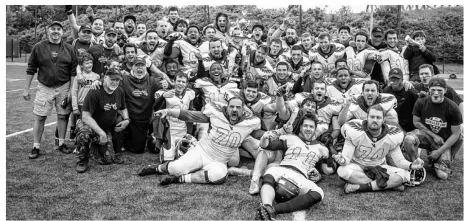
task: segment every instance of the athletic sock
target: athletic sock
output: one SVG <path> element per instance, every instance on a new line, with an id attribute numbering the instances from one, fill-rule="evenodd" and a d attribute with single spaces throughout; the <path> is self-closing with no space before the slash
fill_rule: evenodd
<path id="1" fill-rule="evenodd" d="M 191 183 L 191 174 L 188 174 L 180 176 L 179 181 L 181 183 Z"/>
<path id="2" fill-rule="evenodd" d="M 369 183 L 365 184 L 361 184 L 358 186 L 360 186 L 358 191 L 361 192 L 369 192 L 373 191 L 372 185 L 370 181 Z"/>
<path id="3" fill-rule="evenodd" d="M 59 145 L 60 147 L 63 143 L 64 145 L 65 140 L 66 139 L 59 139 Z"/>
<path id="4" fill-rule="evenodd" d="M 172 161 L 168 161 L 164 163 L 160 165 L 159 165 L 157 169 L 159 173 L 160 172 L 165 174 L 169 174 L 168 169 L 168 164 Z"/>
<path id="5" fill-rule="evenodd" d="M 321 201 L 322 197 L 318 192 L 309 190 L 306 194 L 302 195 L 300 195 L 286 202 L 277 204 L 274 207 L 277 214 L 287 213 L 308 209 L 313 205 Z"/>
<path id="6" fill-rule="evenodd" d="M 40 149 L 40 143 L 33 143 L 33 148 Z"/>

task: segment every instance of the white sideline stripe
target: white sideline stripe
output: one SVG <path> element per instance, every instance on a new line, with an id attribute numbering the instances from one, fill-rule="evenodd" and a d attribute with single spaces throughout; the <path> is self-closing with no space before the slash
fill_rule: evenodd
<path id="1" fill-rule="evenodd" d="M 18 81 L 27 80 L 25 79 L 13 79 L 7 78 L 6 80 L 11 82 Z M 36 80 L 31 80 L 34 81 L 38 81 Z"/>
<path id="2" fill-rule="evenodd" d="M 33 128 L 32 128 L 25 130 L 17 132 L 16 132 L 12 134 L 7 135 L 6 138 L 12 137 L 23 133 L 29 132 L 33 130 Z M 44 125 L 44 127 L 50 126 L 56 124 L 56 122 L 54 122 Z"/>
<path id="3" fill-rule="evenodd" d="M 23 91 L 25 90 L 23 89 L 16 89 L 18 90 L 14 90 L 6 91 L 6 93 L 12 92 Z M 30 88 L 30 90 L 37 89 L 37 87 L 35 88 Z"/>
<path id="4" fill-rule="evenodd" d="M 459 95 L 463 95 L 464 93 L 464 92 L 460 90 L 456 90 L 456 91 Z"/>

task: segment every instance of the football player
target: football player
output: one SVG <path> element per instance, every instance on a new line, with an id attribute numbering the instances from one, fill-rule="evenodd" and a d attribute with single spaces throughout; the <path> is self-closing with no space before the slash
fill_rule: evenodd
<path id="1" fill-rule="evenodd" d="M 363 120 L 367 118 L 367 111 L 370 106 L 374 105 L 379 104 L 383 107 L 385 115 L 384 122 L 388 124 L 397 125 L 398 123 L 398 119 L 397 112 L 393 109 L 397 106 L 397 101 L 393 94 L 378 93 L 379 83 L 374 80 L 369 80 L 364 82 L 362 86 L 362 95 L 355 99 L 355 97 L 348 97 L 344 106 L 342 110 L 339 115 L 338 120 L 339 125 L 342 125 L 350 120 L 354 118 Z"/>
<path id="2" fill-rule="evenodd" d="M 285 61 L 289 63 L 291 67 L 292 79 L 297 80 L 299 76 L 303 76 L 303 73 L 308 72 L 311 66 L 310 60 L 306 57 L 304 57 L 302 51 L 302 47 L 299 45 L 295 45 L 291 47 L 290 53 L 285 53 L 279 58 L 283 61 Z"/>
<path id="3" fill-rule="evenodd" d="M 261 139 L 261 147 L 270 150 L 281 150 L 285 152 L 284 157 L 279 166 L 269 168 L 263 177 L 263 184 L 261 188 L 261 197 L 262 205 L 257 209 L 256 218 L 264 220 L 275 219 L 277 214 L 287 213 L 307 209 L 322 200 L 324 196 L 323 190 L 312 181 L 308 179 L 308 175 L 315 167 L 318 162 L 322 159 L 326 159 L 329 153 L 326 147 L 313 139 L 316 126 L 318 121 L 313 114 L 307 114 L 300 119 L 298 128 L 291 134 L 279 136 L 271 131 L 265 133 Z M 273 199 L 276 199 L 277 204 L 273 205 Z"/>
<path id="4" fill-rule="evenodd" d="M 291 78 L 290 65 L 290 64 L 284 61 L 279 61 L 276 66 L 275 70 L 275 74 L 268 78 L 266 82 L 268 90 L 267 93 L 270 96 L 275 96 L 278 89 L 282 87 L 285 87 L 287 92 L 290 92 L 294 84 L 294 80 Z"/>
<path id="5" fill-rule="evenodd" d="M 337 170 L 339 177 L 347 182 L 344 187 L 344 193 L 379 191 L 385 189 L 395 189 L 401 191 L 405 189 L 404 183 L 411 181 L 411 172 L 408 170 L 419 170 L 424 173 L 423 165 L 424 161 L 418 158 L 412 163 L 405 159 L 400 148 L 404 136 L 402 131 L 396 126 L 385 124 L 384 114 L 386 111 L 381 105 L 377 104 L 368 108 L 368 112 L 366 120 L 357 119 L 347 122 L 341 129 L 345 141 L 342 153 L 338 153 L 332 157 L 341 165 Z M 391 157 L 397 167 L 387 165 L 386 160 L 386 156 Z"/>
<path id="6" fill-rule="evenodd" d="M 155 93 L 156 103 L 159 103 L 158 99 L 164 99 L 166 103 L 166 109 L 174 109 L 189 110 L 192 106 L 192 101 L 195 97 L 195 92 L 187 87 L 188 83 L 188 77 L 183 72 L 179 72 L 175 77 L 175 85 L 174 89 L 170 90 L 160 90 Z M 170 142 L 165 148 L 161 148 L 161 155 L 160 153 L 161 162 L 163 162 L 175 159 L 176 152 L 176 140 L 182 139 L 186 133 L 187 135 L 187 126 L 185 122 L 173 117 L 168 117 L 169 126 L 170 134 Z"/>
<path id="7" fill-rule="evenodd" d="M 357 32 L 355 36 L 355 44 L 352 44 L 344 50 L 347 58 L 347 65 L 350 70 L 358 77 L 365 78 L 370 78 L 371 72 L 372 74 L 373 67 L 380 53 L 371 46 L 367 44 L 368 40 L 368 35 L 364 32 Z"/>
<path id="8" fill-rule="evenodd" d="M 191 26 L 187 29 L 187 33 L 186 38 L 181 32 L 175 32 L 169 35 L 167 44 L 164 50 L 164 56 L 171 58 L 178 58 L 181 65 L 180 69 L 185 73 L 197 73 L 198 61 L 196 54 L 199 54 L 200 32 L 198 26 Z"/>
<path id="9" fill-rule="evenodd" d="M 335 61 L 343 57 L 345 53 L 345 48 L 342 44 L 336 43 L 330 43 L 331 39 L 330 35 L 326 32 L 321 32 L 318 37 L 318 45 L 312 48 L 309 54 L 309 61 L 317 61 L 323 64 L 323 70 L 326 75 L 329 75 L 335 68 Z"/>
<path id="10" fill-rule="evenodd" d="M 246 137 L 250 135 L 259 139 L 264 132 L 260 130 L 261 124 L 259 118 L 244 110 L 244 101 L 238 97 L 234 97 L 229 100 L 227 104 L 211 102 L 206 104 L 203 111 L 191 111 L 176 109 L 164 109 L 154 113 L 158 116 L 163 117 L 174 117 L 187 122 L 196 122 L 209 123 L 210 126 L 209 135 L 202 138 L 195 147 L 189 149 L 183 156 L 176 160 L 167 162 L 160 165 L 152 165 L 144 166 L 138 170 L 138 175 L 143 176 L 157 174 L 171 174 L 160 179 L 160 185 L 168 185 L 174 183 L 200 183 L 221 184 L 225 181 L 227 173 L 227 168 L 226 164 L 236 151 Z"/>
<path id="11" fill-rule="evenodd" d="M 209 70 L 211 65 L 215 62 L 222 64 L 224 71 L 225 74 L 230 75 L 229 69 L 228 68 L 229 64 L 233 64 L 234 62 L 235 57 L 236 53 L 230 53 L 229 55 L 229 51 L 224 49 L 224 48 L 220 39 L 215 37 L 209 41 L 209 52 L 207 55 L 203 56 L 203 60 L 199 60 L 199 64 L 198 71 L 203 70 Z M 203 75 L 201 76 L 207 76 L 207 74 L 200 73 Z M 200 68 L 201 65 L 205 66 L 203 67 L 205 68 Z"/>
<path id="12" fill-rule="evenodd" d="M 157 68 L 162 70 L 163 66 L 164 51 L 165 47 L 167 44 L 167 42 L 159 38 L 156 31 L 154 30 L 148 30 L 145 34 L 140 37 L 144 37 L 144 41 L 135 41 L 135 43 L 138 47 L 138 51 L 137 54 L 140 55 L 149 55 L 149 58 L 150 56 L 152 62 Z"/>
<path id="13" fill-rule="evenodd" d="M 292 26 L 291 22 L 294 22 L 289 18 L 285 18 L 282 23 L 279 27 L 273 34 L 271 38 L 274 39 L 280 39 L 280 38 L 285 31 L 285 35 L 284 40 L 281 40 L 282 44 L 282 49 L 283 47 L 284 52 L 289 52 L 292 46 L 296 45 L 300 45 L 300 39 L 297 35 L 297 31 L 293 28 L 290 26 Z"/>
<path id="14" fill-rule="evenodd" d="M 362 83 L 367 80 L 362 81 L 361 79 L 355 79 L 351 77 L 350 70 L 345 67 L 337 69 L 336 80 L 331 83 L 331 84 L 327 86 L 326 95 L 340 102 L 340 103 L 344 103 L 348 97 L 361 95 L 362 91 Z"/>
<path id="15" fill-rule="evenodd" d="M 272 39 L 270 45 L 270 50 L 266 58 L 270 64 L 274 67 L 280 61 L 280 57 L 283 53 L 284 51 L 282 48 L 282 43 L 280 39 L 276 38 L 277 39 Z"/>
<path id="16" fill-rule="evenodd" d="M 313 82 L 320 80 L 326 81 L 324 74 L 323 68 L 324 68 L 322 63 L 315 61 L 311 63 L 311 69 L 312 70 L 303 72 L 296 82 L 295 83 L 292 89 L 292 93 L 294 94 L 302 92 L 307 92 L 311 91 L 313 86 Z"/>

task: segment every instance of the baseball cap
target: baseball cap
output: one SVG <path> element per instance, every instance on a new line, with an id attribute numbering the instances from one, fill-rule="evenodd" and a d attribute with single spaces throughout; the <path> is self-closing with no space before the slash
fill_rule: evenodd
<path id="1" fill-rule="evenodd" d="M 431 79 L 428 84 L 429 88 L 437 86 L 439 86 L 443 88 L 446 88 L 447 87 L 446 82 L 443 78 L 435 77 Z"/>
<path id="2" fill-rule="evenodd" d="M 87 30 L 88 31 L 92 31 L 91 27 L 88 25 L 81 25 L 79 31 L 79 32 Z"/>
<path id="3" fill-rule="evenodd" d="M 57 21 L 53 21 L 50 25 L 47 26 L 50 27 L 54 25 L 59 25 L 63 30 L 63 27 L 61 23 Z"/>
<path id="4" fill-rule="evenodd" d="M 253 24 L 252 31 L 256 28 L 259 27 L 264 33 L 264 26 L 261 24 L 255 24 L 254 26 Z"/>
<path id="5" fill-rule="evenodd" d="M 377 26 L 373 28 L 371 32 L 374 36 L 380 36 L 382 37 L 384 32 L 382 28 Z"/>
<path id="6" fill-rule="evenodd" d="M 124 22 L 129 19 L 133 20 L 136 24 L 136 17 L 132 15 L 127 15 L 124 17 L 124 21 L 122 22 Z"/>
<path id="7" fill-rule="evenodd" d="M 388 76 L 389 78 L 394 77 L 396 77 L 400 79 L 403 79 L 403 74 L 401 70 L 402 69 L 396 68 L 394 68 L 390 70 Z"/>
<path id="8" fill-rule="evenodd" d="M 105 35 L 111 34 L 112 33 L 116 35 L 117 35 L 117 31 L 113 28 L 109 28 L 105 30 Z"/>
<path id="9" fill-rule="evenodd" d="M 146 62 L 142 57 L 138 56 L 136 57 L 135 58 L 133 62 L 133 65 L 135 65 L 139 63 L 141 63 L 145 65 L 146 65 Z"/>
<path id="10" fill-rule="evenodd" d="M 122 76 L 120 72 L 116 69 L 115 68 L 111 68 L 109 69 L 105 72 L 105 76 L 109 76 L 112 79 L 118 78 L 118 79 L 122 80 Z"/>

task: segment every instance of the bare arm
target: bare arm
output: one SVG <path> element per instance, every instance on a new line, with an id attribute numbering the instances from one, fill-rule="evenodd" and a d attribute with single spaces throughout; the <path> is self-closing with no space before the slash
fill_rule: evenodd
<path id="1" fill-rule="evenodd" d="M 421 130 L 428 134 L 428 135 L 434 139 L 436 137 L 438 137 L 438 135 L 434 133 L 430 130 L 421 122 L 421 118 L 414 115 L 413 117 L 413 121 L 414 125 L 417 129 Z"/>
<path id="2" fill-rule="evenodd" d="M 209 123 L 209 118 L 200 111 L 192 111 L 176 109 L 167 109 L 159 111 L 167 111 L 167 115 L 170 116 L 177 118 L 183 121 L 190 122 Z"/>
<path id="3" fill-rule="evenodd" d="M 460 128 L 462 126 L 458 125 L 455 125 L 457 126 L 451 126 L 451 131 L 452 133 L 449 137 L 444 143 L 438 150 L 439 151 L 442 153 L 444 153 L 445 150 L 446 152 L 446 149 L 451 148 L 459 139 L 461 131 Z"/>
<path id="4" fill-rule="evenodd" d="M 338 124 L 342 126 L 343 125 L 345 124 L 349 117 L 348 118 L 349 112 L 349 108 L 351 104 L 350 102 L 347 102 L 339 114 L 338 119 Z M 352 115 L 352 113 L 349 114 Z M 350 118 L 352 117 L 351 115 Z"/>
<path id="5" fill-rule="evenodd" d="M 129 116 L 127 108 L 126 108 L 122 110 L 118 110 L 118 113 L 125 119 L 129 118 Z"/>
<path id="6" fill-rule="evenodd" d="M 68 20 L 69 20 L 72 32 L 72 35 L 74 39 L 78 38 L 79 27 L 77 23 L 75 15 L 73 13 L 69 15 L 68 16 Z"/>

